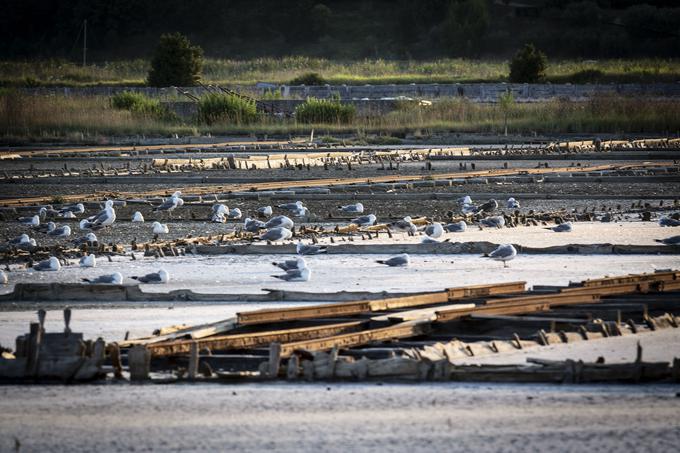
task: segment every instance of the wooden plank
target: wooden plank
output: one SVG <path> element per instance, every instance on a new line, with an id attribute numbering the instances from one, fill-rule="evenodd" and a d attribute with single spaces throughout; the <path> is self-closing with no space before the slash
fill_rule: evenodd
<path id="1" fill-rule="evenodd" d="M 389 321 L 394 322 L 402 322 L 422 320 L 423 321 L 435 321 L 437 317 L 435 312 L 443 310 L 467 310 L 475 307 L 475 304 L 464 304 L 460 303 L 451 305 L 428 308 L 391 313 L 373 317 L 372 316 L 371 321 L 378 322 L 385 322 Z"/>
<path id="2" fill-rule="evenodd" d="M 268 345 L 273 342 L 287 343 L 338 335 L 359 330 L 365 325 L 367 321 L 355 321 L 351 322 L 300 328 L 251 333 L 228 335 L 206 338 L 198 340 L 183 340 L 162 342 L 148 345 L 148 349 L 154 357 L 189 354 L 192 343 L 196 342 L 200 349 L 209 349 L 213 351 L 235 349 L 248 349 Z"/>
<path id="3" fill-rule="evenodd" d="M 431 327 L 429 322 L 424 322 L 415 321 L 411 322 L 400 323 L 389 327 L 369 330 L 311 340 L 288 343 L 281 344 L 281 357 L 286 358 L 290 356 L 295 350 L 318 351 L 322 351 L 329 350 L 335 347 L 339 349 L 363 345 L 375 341 L 386 341 L 404 338 L 408 338 L 428 333 Z"/>
<path id="4" fill-rule="evenodd" d="M 680 279 L 680 272 L 676 271 L 672 271 L 668 272 L 664 272 L 645 274 L 634 274 L 626 276 L 604 277 L 606 278 L 592 279 L 586 280 L 581 282 L 581 286 L 586 287 L 598 287 L 603 286 L 637 282 L 648 281 L 671 281 Z"/>
<path id="5" fill-rule="evenodd" d="M 526 282 L 511 282 L 507 283 L 484 285 L 478 285 L 448 289 L 445 291 L 429 293 L 421 293 L 408 296 L 383 299 L 371 301 L 361 301 L 300 307 L 294 307 L 282 309 L 267 309 L 249 312 L 237 313 L 238 323 L 244 325 L 268 323 L 294 320 L 357 315 L 370 312 L 391 310 L 443 303 L 454 300 L 459 300 L 468 297 L 476 297 L 480 295 L 507 294 L 523 291 Z"/>

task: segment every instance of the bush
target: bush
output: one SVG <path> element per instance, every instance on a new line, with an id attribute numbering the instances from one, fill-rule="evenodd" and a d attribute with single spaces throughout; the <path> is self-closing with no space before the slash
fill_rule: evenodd
<path id="1" fill-rule="evenodd" d="M 517 83 L 535 83 L 545 80 L 545 72 L 547 64 L 547 58 L 541 51 L 535 48 L 533 44 L 525 44 L 525 46 L 516 53 L 510 64 L 510 82 Z"/>
<path id="2" fill-rule="evenodd" d="M 593 83 L 597 83 L 602 81 L 605 77 L 604 72 L 598 69 L 586 69 L 573 73 L 568 79 L 573 83 L 578 84 Z"/>
<path id="3" fill-rule="evenodd" d="M 306 73 L 295 78 L 290 81 L 288 85 L 301 85 L 314 86 L 325 85 L 326 81 L 320 74 L 316 73 Z"/>
<path id="4" fill-rule="evenodd" d="M 295 110 L 295 117 L 298 122 L 303 123 L 312 124 L 329 123 L 346 124 L 351 123 L 355 116 L 356 110 L 353 105 L 343 104 L 336 100 L 322 100 L 313 98 L 309 98 L 306 102 L 298 106 Z"/>
<path id="5" fill-rule="evenodd" d="M 257 117 L 256 103 L 232 94 L 216 94 L 212 93 L 204 96 L 200 99 L 198 113 L 200 121 L 209 125 L 219 122 L 223 122 L 239 124 L 248 124 L 256 121 Z"/>
<path id="6" fill-rule="evenodd" d="M 203 52 L 200 47 L 191 45 L 190 41 L 180 33 L 162 35 L 151 62 L 151 68 L 148 74 L 148 85 L 157 87 L 178 86 L 194 86 L 199 79 L 203 64 Z"/>
<path id="7" fill-rule="evenodd" d="M 175 115 L 162 106 L 159 100 L 150 98 L 142 94 L 128 91 L 124 91 L 111 97 L 110 102 L 112 108 L 119 110 L 126 110 L 138 115 L 163 120 L 171 120 L 176 119 Z"/>

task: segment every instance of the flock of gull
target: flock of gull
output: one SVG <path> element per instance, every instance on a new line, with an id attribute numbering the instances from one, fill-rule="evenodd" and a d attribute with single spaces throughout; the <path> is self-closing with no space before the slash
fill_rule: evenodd
<path id="1" fill-rule="evenodd" d="M 258 207 L 256 219 L 246 217 L 243 221 L 243 230 L 258 235 L 255 239 L 271 243 L 293 239 L 294 218 L 309 218 L 309 209 L 300 201 L 277 205 L 278 210 L 286 211 L 286 215 L 275 215 L 272 206 Z M 85 207 L 81 202 L 56 210 L 51 207 L 42 207 L 36 215 L 18 218 L 20 223 L 34 230 L 56 238 L 69 238 L 73 232 L 68 225 L 61 226 L 51 221 L 43 223 L 47 218 L 58 218 L 73 219 L 85 213 Z M 445 233 L 461 233 L 466 231 L 468 224 L 463 220 L 446 224 L 435 222 L 422 227 L 415 225 L 412 218 L 408 216 L 387 225 L 391 232 L 414 235 L 420 231 L 424 234 L 422 243 L 440 243 Z M 327 246 L 304 243 L 298 240 L 296 247 L 298 258 L 272 263 L 286 274 L 271 276 L 284 281 L 308 281 L 312 274 L 303 256 L 327 253 Z M 94 246 L 98 241 L 95 231 L 111 226 L 116 222 L 115 202 L 107 199 L 103 209 L 94 215 L 82 219 L 79 223 L 80 230 L 86 232 L 83 236 L 71 240 L 72 244 Z M 457 200 L 461 214 L 479 216 L 479 227 L 502 228 L 506 225 L 504 215 L 493 215 L 500 205 L 493 198 L 476 206 L 470 196 L 465 196 Z M 360 228 L 376 225 L 378 220 L 375 214 L 365 214 L 362 202 L 337 207 L 342 213 L 356 215 L 350 222 Z M 231 208 L 219 203 L 212 206 L 210 221 L 220 223 L 242 219 L 243 215 L 239 208 Z M 504 267 L 517 256 L 517 249 L 511 244 L 502 244 L 483 257 L 503 262 Z M 179 190 L 153 208 L 154 212 L 165 213 L 170 219 L 173 211 L 185 204 Z M 143 283 L 168 283 L 170 279 L 169 273 L 163 269 L 159 271 L 131 278 Z M 93 284 L 122 284 L 123 276 L 118 272 L 108 275 L 103 275 L 93 278 L 83 278 L 83 281 Z M 53 256 L 32 266 L 34 271 L 59 271 L 62 265 L 57 257 Z M 14 247 L 27 249 L 38 246 L 36 240 L 25 233 L 7 242 Z M 410 256 L 404 253 L 376 262 L 391 267 L 409 266 Z M 96 268 L 96 256 L 90 253 L 83 256 L 79 261 L 80 268 Z M 169 233 L 168 225 L 155 220 L 150 227 L 155 236 Z M 572 222 L 566 222 L 546 228 L 556 233 L 567 233 L 572 231 Z M 662 216 L 658 224 L 666 228 L 680 226 L 680 220 Z M 680 235 L 655 241 L 669 245 L 680 245 Z M 521 204 L 514 198 L 509 198 L 505 206 L 509 209 L 519 209 Z M 137 211 L 132 215 L 131 222 L 145 222 L 142 212 Z M 8 279 L 6 274 L 0 270 L 0 284 L 6 284 Z"/>

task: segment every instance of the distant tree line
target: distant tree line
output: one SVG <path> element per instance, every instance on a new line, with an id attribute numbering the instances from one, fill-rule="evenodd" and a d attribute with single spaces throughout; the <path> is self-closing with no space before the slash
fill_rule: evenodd
<path id="1" fill-rule="evenodd" d="M 680 2 L 669 0 L 647 0 L 643 3 L 630 0 L 533 0 L 495 2 L 491 0 L 117 0 L 5 0 L 0 18 L 0 59 L 47 58 L 77 59 L 82 45 L 83 20 L 88 22 L 88 53 L 92 60 L 149 57 L 162 33 L 181 32 L 203 48 L 207 57 L 245 58 L 297 54 L 341 59 L 376 58 L 490 57 L 510 57 L 524 42 L 536 42 L 550 57 L 680 57 Z"/>

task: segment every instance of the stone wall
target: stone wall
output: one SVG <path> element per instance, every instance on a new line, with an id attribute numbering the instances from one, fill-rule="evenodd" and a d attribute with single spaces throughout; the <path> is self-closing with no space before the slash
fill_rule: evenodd
<path id="1" fill-rule="evenodd" d="M 416 99 L 433 99 L 445 97 L 464 97 L 476 102 L 497 102 L 500 93 L 511 90 L 519 102 L 527 102 L 558 98 L 577 100 L 585 100 L 595 95 L 617 94 L 627 96 L 641 96 L 656 98 L 680 97 L 680 83 L 646 84 L 601 84 L 583 85 L 561 84 L 516 84 L 494 83 L 456 84 L 364 85 L 360 86 L 339 85 L 311 86 L 281 86 L 261 83 L 253 87 L 231 87 L 235 90 L 260 96 L 266 91 L 280 93 L 283 98 L 303 100 L 308 97 L 325 98 L 336 96 L 348 100 L 386 100 L 404 97 Z M 202 87 L 176 88 L 128 87 L 101 87 L 43 87 L 22 89 L 28 94 L 51 95 L 110 96 L 118 92 L 127 90 L 139 92 L 165 100 L 189 100 L 181 94 L 183 90 L 198 97 L 206 91 Z"/>

